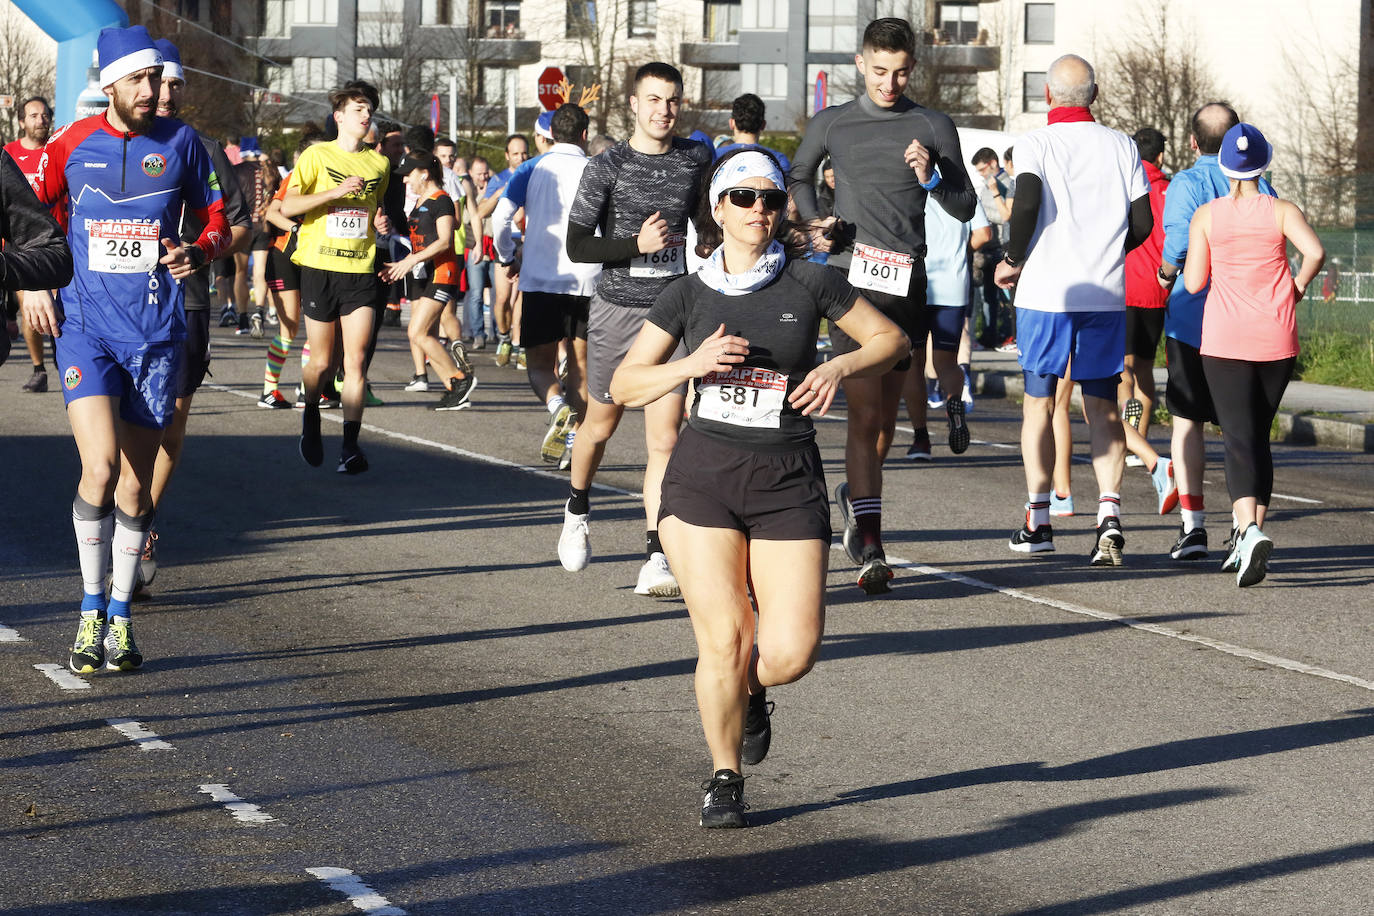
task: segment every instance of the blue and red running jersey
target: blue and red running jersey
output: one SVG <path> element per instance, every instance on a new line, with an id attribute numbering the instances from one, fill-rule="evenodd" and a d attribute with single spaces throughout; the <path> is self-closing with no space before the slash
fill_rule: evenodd
<path id="1" fill-rule="evenodd" d="M 180 120 L 157 118 L 147 134 L 124 134 L 114 129 L 103 114 L 75 121 L 51 136 L 39 166 L 35 190 L 42 201 L 55 209 L 64 225 L 75 266 L 73 282 L 61 292 L 64 328 L 115 342 L 154 342 L 185 338 L 182 286 L 159 261 L 165 254 L 160 239 L 177 239 L 184 205 L 205 228 L 196 243 L 210 261 L 222 252 L 231 241 L 216 172 L 195 131 Z"/>

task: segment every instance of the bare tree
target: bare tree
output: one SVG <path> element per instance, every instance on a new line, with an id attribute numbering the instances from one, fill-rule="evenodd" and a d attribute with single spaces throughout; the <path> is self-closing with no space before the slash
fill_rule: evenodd
<path id="1" fill-rule="evenodd" d="M 0 94 L 14 96 L 14 107 L 5 119 L 4 139 L 8 140 L 17 135 L 18 108 L 24 99 L 39 95 L 52 102 L 54 93 L 55 47 L 38 39 L 26 22 L 25 17 L 8 4 L 0 23 Z"/>
<path id="2" fill-rule="evenodd" d="M 1098 114 L 1102 122 L 1131 135 L 1142 127 L 1155 127 L 1166 136 L 1165 165 L 1171 172 L 1192 165 L 1193 157 L 1188 144 L 1191 114 L 1201 105 L 1217 98 L 1215 82 L 1195 43 L 1193 24 L 1177 14 L 1169 1 L 1136 4 L 1133 25 L 1124 32 L 1130 37 L 1106 53 L 1100 65 Z"/>

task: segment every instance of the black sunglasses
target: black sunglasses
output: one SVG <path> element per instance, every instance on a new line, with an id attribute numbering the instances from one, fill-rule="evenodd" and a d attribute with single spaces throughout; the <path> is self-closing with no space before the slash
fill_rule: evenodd
<path id="1" fill-rule="evenodd" d="M 779 189 L 771 189 L 761 190 L 752 188 L 743 187 L 728 189 L 726 193 L 732 205 L 745 209 L 752 208 L 757 199 L 761 198 L 765 209 L 772 211 L 781 211 L 787 206 L 788 200 L 787 192 Z"/>

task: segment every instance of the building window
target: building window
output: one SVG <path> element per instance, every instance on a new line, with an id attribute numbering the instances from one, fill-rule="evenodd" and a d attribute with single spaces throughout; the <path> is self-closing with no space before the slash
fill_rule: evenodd
<path id="1" fill-rule="evenodd" d="M 462 62 L 448 59 L 431 59 L 421 60 L 421 88 L 426 96 L 437 93 L 444 97 L 446 106 L 450 78 L 458 77 L 460 94 L 462 92 L 463 72 Z"/>
<path id="2" fill-rule="evenodd" d="M 295 24 L 312 25 L 337 25 L 337 0 L 294 0 L 294 20 Z"/>
<path id="3" fill-rule="evenodd" d="M 773 63 L 771 64 L 740 64 L 740 79 L 742 92 L 753 93 L 763 98 L 787 98 L 787 65 Z"/>
<path id="4" fill-rule="evenodd" d="M 629 0 L 628 7 L 627 35 L 632 38 L 655 38 L 657 13 L 656 0 Z"/>
<path id="5" fill-rule="evenodd" d="M 858 47 L 858 23 L 856 7 L 845 0 L 812 0 L 808 8 L 808 51 L 833 51 L 853 53 Z"/>
<path id="6" fill-rule="evenodd" d="M 748 30 L 786 30 L 788 26 L 788 0 L 743 0 L 741 28 Z"/>
<path id="7" fill-rule="evenodd" d="M 356 61 L 356 77 L 374 85 L 379 91 L 379 111 L 396 113 L 402 106 L 398 83 L 403 79 L 403 70 L 402 61 L 398 58 L 365 58 L 359 57 Z"/>
<path id="8" fill-rule="evenodd" d="M 260 0 L 259 7 L 260 37 L 287 37 L 289 33 L 289 25 L 292 17 L 291 0 Z"/>
<path id="9" fill-rule="evenodd" d="M 709 42 L 738 42 L 738 33 L 741 25 L 742 7 L 740 0 L 708 0 L 704 5 L 705 12 L 703 38 Z"/>
<path id="10" fill-rule="evenodd" d="M 743 92 L 740 68 L 716 69 L 702 69 L 702 108 L 710 110 L 730 110 L 734 101 Z"/>
<path id="11" fill-rule="evenodd" d="M 479 99 L 483 105 L 504 105 L 507 97 L 507 81 L 516 72 L 516 68 L 489 66 L 483 66 L 480 71 L 479 88 Z"/>
<path id="12" fill-rule="evenodd" d="M 943 2 L 939 4 L 938 19 L 939 41 L 943 43 L 968 44 L 975 42 L 978 36 L 978 4 L 962 2 Z"/>
<path id="13" fill-rule="evenodd" d="M 465 19 L 467 4 L 460 4 L 459 0 L 422 0 L 421 11 L 421 25 L 465 25 Z"/>
<path id="14" fill-rule="evenodd" d="M 487 38 L 523 38 L 523 33 L 520 28 L 520 0 L 486 0 L 483 4 L 483 35 Z"/>
<path id="15" fill-rule="evenodd" d="M 296 90 L 317 91 L 329 91 L 337 86 L 337 61 L 333 58 L 296 57 L 292 63 L 291 84 Z"/>
<path id="16" fill-rule="evenodd" d="M 1054 18 L 1055 8 L 1053 3 L 1027 3 L 1025 7 L 1025 44 L 1052 44 L 1054 40 Z"/>
<path id="17" fill-rule="evenodd" d="M 263 65 L 265 76 L 264 81 L 269 92 L 283 97 L 291 95 L 293 91 L 292 76 L 294 69 L 290 66 L 277 66 Z"/>
<path id="18" fill-rule="evenodd" d="M 567 7 L 565 33 L 565 37 L 572 38 L 589 37 L 594 34 L 597 20 L 595 0 L 567 0 Z"/>
<path id="19" fill-rule="evenodd" d="M 358 0 L 357 9 L 357 44 L 366 47 L 398 47 L 401 43 L 403 24 L 403 0 Z"/>
<path id="20" fill-rule="evenodd" d="M 1031 113 L 1048 111 L 1048 104 L 1045 98 L 1045 91 L 1047 74 L 1043 72 L 1023 72 L 1023 112 Z"/>

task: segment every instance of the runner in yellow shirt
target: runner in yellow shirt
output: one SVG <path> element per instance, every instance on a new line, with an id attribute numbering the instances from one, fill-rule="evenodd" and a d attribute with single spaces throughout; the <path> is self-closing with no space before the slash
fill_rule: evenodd
<path id="1" fill-rule="evenodd" d="M 333 142 L 316 144 L 301 154 L 280 208 L 285 217 L 303 216 L 293 260 L 301 269 L 301 299 L 311 357 L 302 372 L 305 400 L 299 453 L 308 464 L 318 467 L 324 460 L 318 401 L 322 378 L 332 364 L 336 325 L 342 330 L 344 381 L 341 397 L 344 417 L 343 444 L 337 471 L 354 475 L 368 470 L 367 460 L 357 443 L 364 405 L 366 351 L 372 330 L 379 279 L 374 275 L 375 237 L 373 222 L 387 186 L 390 169 L 389 160 L 364 144 L 379 99 L 377 90 L 367 82 L 353 80 L 329 94 L 339 135 Z"/>

